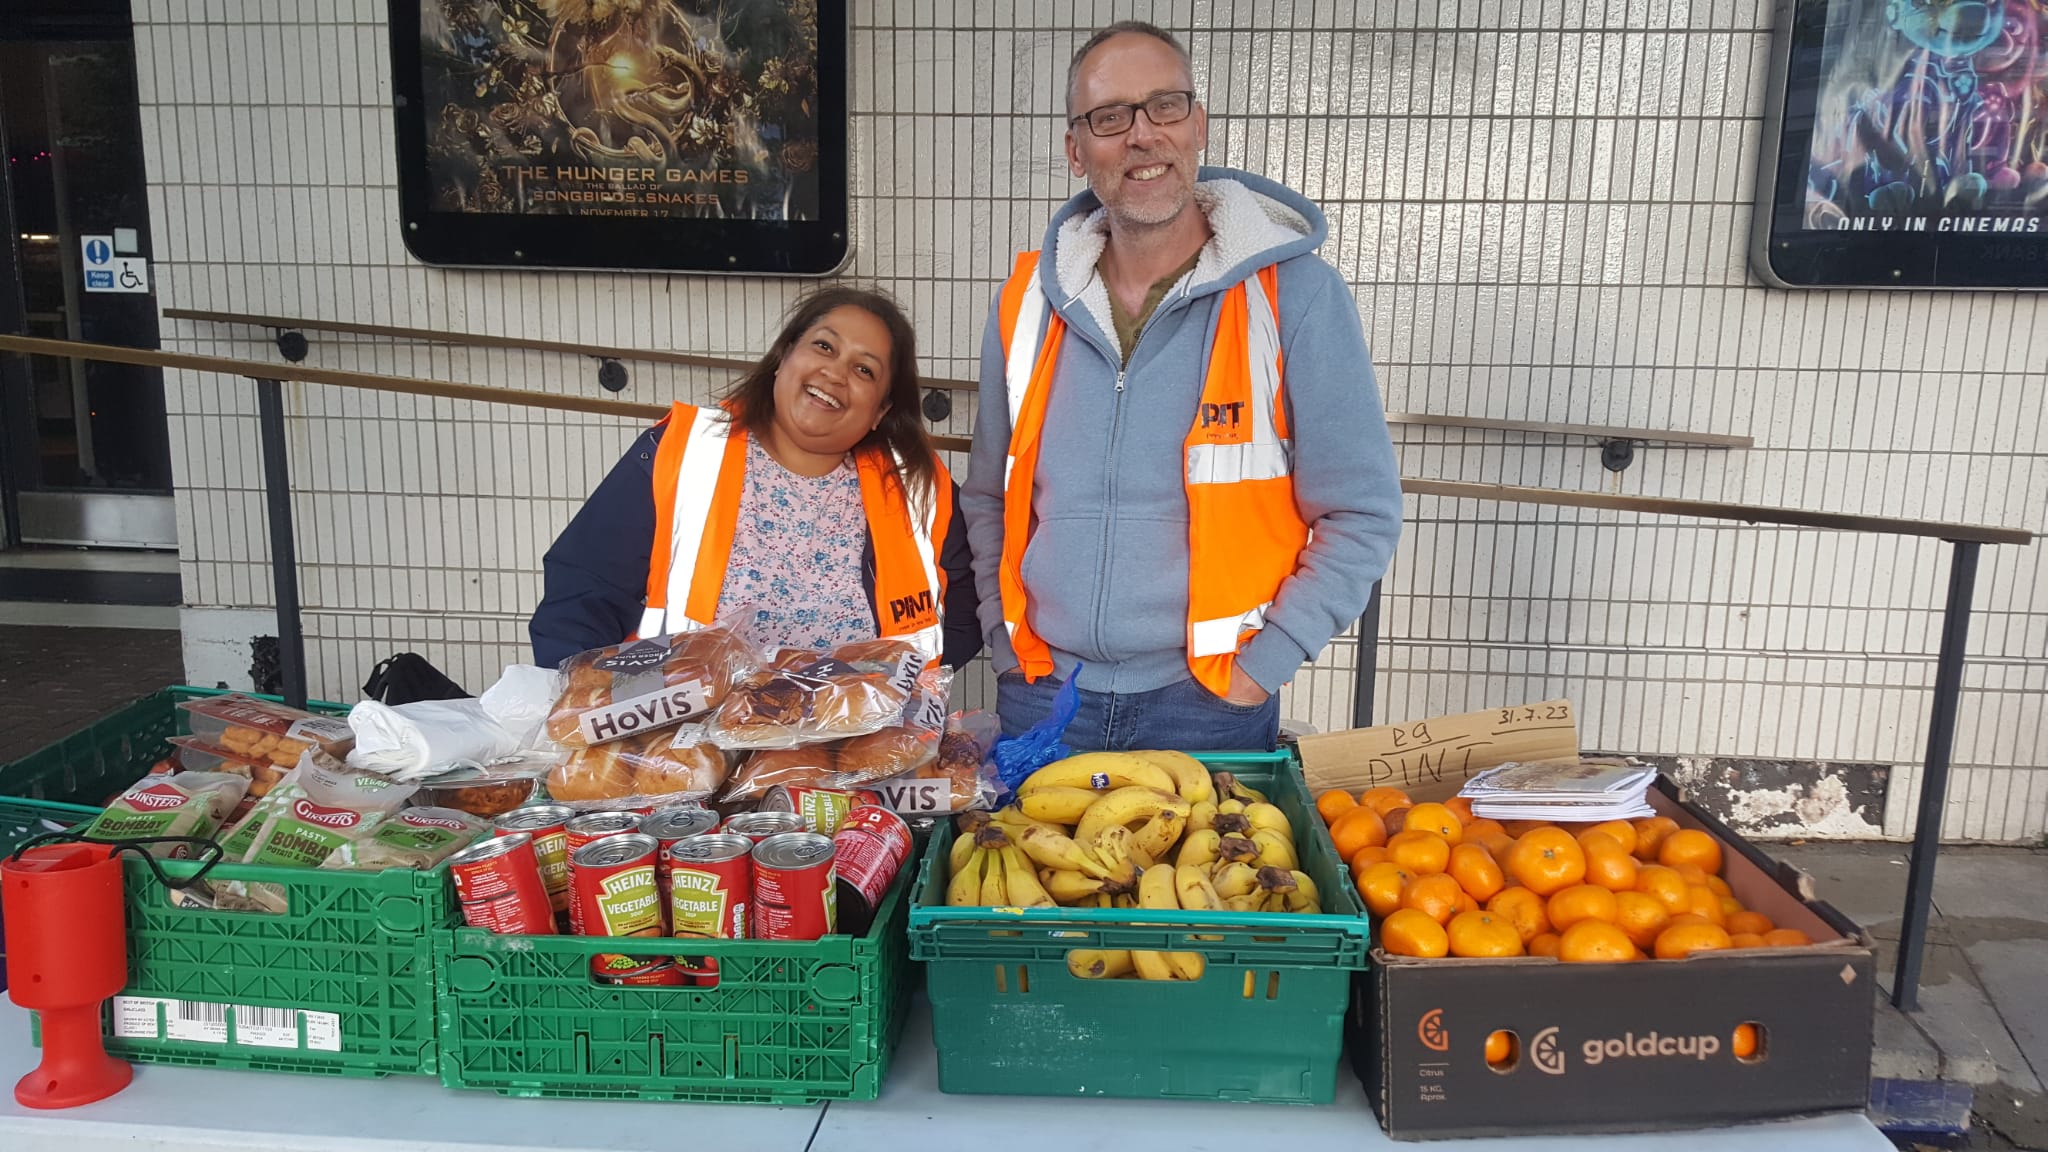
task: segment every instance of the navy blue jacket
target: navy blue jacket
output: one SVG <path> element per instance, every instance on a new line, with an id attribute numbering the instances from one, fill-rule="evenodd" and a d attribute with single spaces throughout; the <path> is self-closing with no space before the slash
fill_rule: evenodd
<path id="1" fill-rule="evenodd" d="M 544 595 L 528 625 L 537 664 L 551 668 L 580 651 L 616 644 L 638 628 L 643 610 L 655 524 L 653 464 L 663 425 L 645 431 L 599 485 L 544 556 Z M 977 622 L 978 598 L 956 484 L 952 518 L 942 543 L 940 561 L 947 577 L 942 663 L 962 667 L 978 653 L 983 642 Z M 873 611 L 875 558 L 871 535 L 863 531 L 863 584 Z"/>

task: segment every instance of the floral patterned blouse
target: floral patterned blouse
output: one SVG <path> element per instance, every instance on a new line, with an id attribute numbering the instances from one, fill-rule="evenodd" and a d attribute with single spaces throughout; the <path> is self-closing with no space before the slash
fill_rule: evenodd
<path id="1" fill-rule="evenodd" d="M 719 609 L 721 620 L 740 618 L 758 641 L 815 649 L 876 638 L 877 629 L 861 576 L 866 530 L 858 473 L 849 458 L 827 476 L 812 478 L 792 473 L 773 458 L 755 437 L 749 437 L 743 493 Z"/>

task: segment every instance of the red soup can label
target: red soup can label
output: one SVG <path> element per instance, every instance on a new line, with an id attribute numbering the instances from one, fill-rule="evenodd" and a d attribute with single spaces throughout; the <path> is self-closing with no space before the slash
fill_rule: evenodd
<path id="1" fill-rule="evenodd" d="M 449 858 L 448 865 L 466 923 L 499 934 L 538 935 L 555 933 L 554 915 L 535 855 L 531 836 L 522 832 L 480 841 Z"/>
<path id="2" fill-rule="evenodd" d="M 675 844 L 686 838 L 711 832 L 717 827 L 720 817 L 714 812 L 698 804 L 686 804 L 657 810 L 642 819 L 639 830 L 657 840 L 659 866 L 657 872 L 660 900 L 664 908 L 668 907 L 669 895 L 668 853 Z"/>
<path id="3" fill-rule="evenodd" d="M 566 850 L 572 856 L 579 849 L 599 839 L 613 835 L 637 832 L 642 818 L 640 814 L 627 811 L 613 812 L 595 812 L 577 816 L 566 822 Z"/>
<path id="4" fill-rule="evenodd" d="M 911 855 L 914 841 L 907 823 L 896 813 L 880 806 L 869 805 L 854 809 L 835 838 L 836 853 L 834 866 L 838 877 L 852 885 L 865 899 L 870 909 L 879 907 L 883 896 Z"/>
<path id="5" fill-rule="evenodd" d="M 671 929 L 673 936 L 740 940 L 748 935 L 748 906 L 753 887 L 752 842 L 743 836 L 710 834 L 689 837 L 673 845 L 666 858 L 669 877 Z"/>
<path id="6" fill-rule="evenodd" d="M 576 815 L 567 805 L 535 804 L 517 808 L 498 817 L 493 832 L 499 837 L 524 832 L 532 837 L 534 851 L 553 909 L 558 913 L 569 911 L 570 893 L 566 824 Z"/>
<path id="7" fill-rule="evenodd" d="M 833 864 L 835 851 L 833 839 L 811 832 L 790 832 L 767 838 L 753 848 L 754 896 L 751 909 L 756 921 L 756 938 L 780 940 L 815 940 L 836 930 L 837 895 Z"/>
<path id="8" fill-rule="evenodd" d="M 865 790 L 847 791 L 796 785 L 777 785 L 767 791 L 761 805 L 761 812 L 791 812 L 803 818 L 805 830 L 828 836 L 835 835 L 853 809 L 864 804 L 879 804 L 879 797 L 874 792 Z"/>

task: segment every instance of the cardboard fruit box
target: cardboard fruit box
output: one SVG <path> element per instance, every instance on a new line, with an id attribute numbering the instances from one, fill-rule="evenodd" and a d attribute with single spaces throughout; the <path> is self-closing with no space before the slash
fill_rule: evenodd
<path id="1" fill-rule="evenodd" d="M 1685 801 L 1676 786 L 1661 777 L 1648 799 L 1660 814 L 1713 835 L 1724 845 L 1723 875 L 1742 904 L 1812 938 L 1811 946 L 1700 952 L 1683 960 L 1648 960 L 1627 964 L 1572 964 L 1539 957 L 1422 960 L 1373 951 L 1371 968 L 1358 976 L 1347 1027 L 1350 1058 L 1389 1136 L 1402 1139 L 1680 1129 L 1864 1108 L 1867 1097 L 1875 996 L 1873 949 L 1867 936 L 1836 910 L 1814 897 L 1809 877 L 1774 861 L 1709 814 Z M 1460 773 L 1386 779 L 1419 801 L 1449 799 L 1464 781 Z M 1745 1024 L 1755 1050 L 1738 1057 L 1736 1033 Z M 1512 1041 L 1495 1040 L 1495 1063 L 1488 1060 L 1488 1038 L 1507 1031 Z M 1315 756 L 1310 737 L 1302 749 L 1305 761 Z"/>

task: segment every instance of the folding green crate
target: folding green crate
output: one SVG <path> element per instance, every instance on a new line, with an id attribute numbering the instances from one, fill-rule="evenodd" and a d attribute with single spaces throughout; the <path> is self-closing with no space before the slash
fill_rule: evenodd
<path id="1" fill-rule="evenodd" d="M 914 852 L 863 936 L 832 935 L 815 941 L 610 939 L 567 936 L 510 936 L 465 927 L 436 934 L 442 1082 L 450 1088 L 489 1089 L 506 1096 L 620 1100 L 691 1100 L 799 1105 L 825 1100 L 875 1100 L 905 1021 L 913 969 L 906 958 L 905 925 Z M 656 956 L 678 953 L 715 959 L 720 973 L 716 987 L 638 987 L 599 984 L 590 973 L 591 957 L 607 951 Z"/>
<path id="2" fill-rule="evenodd" d="M 952 828 L 934 835 L 925 854 L 909 918 L 912 958 L 925 961 L 941 1090 L 948 1093 L 1226 1100 L 1315 1104 L 1333 1100 L 1352 973 L 1367 967 L 1369 922 L 1290 753 L 1194 753 L 1214 770 L 1229 770 L 1266 793 L 1289 816 L 1305 871 L 1317 882 L 1324 914 L 1207 913 L 1061 908 L 1021 909 L 953 908 L 944 903 Z M 1072 949 L 1128 949 L 1204 953 L 1207 971 L 1199 981 L 1085 980 L 1070 974 L 1065 959 Z"/>
<path id="3" fill-rule="evenodd" d="M 134 1061 L 353 1076 L 435 1073 L 437 1056 L 430 932 L 460 922 L 444 871 L 360 873 L 224 864 L 207 873 L 209 882 L 238 880 L 276 884 L 287 894 L 285 914 L 181 907 L 142 861 L 130 858 L 125 865 L 129 984 L 106 1008 L 105 1027 L 110 1052 Z M 173 687 L 150 694 L 0 771 L 0 794 L 100 802 L 139 778 L 171 749 L 168 737 L 190 731 L 177 702 L 222 694 L 213 690 Z M 198 864 L 166 860 L 162 866 L 173 877 L 191 876 Z M 339 715 L 345 707 L 315 702 L 310 710 Z"/>

